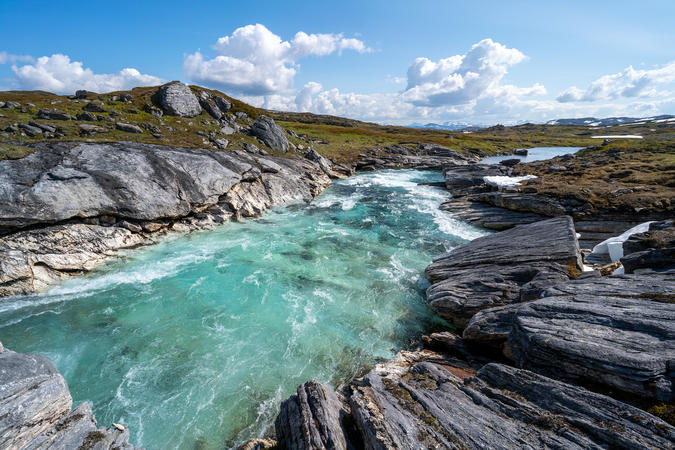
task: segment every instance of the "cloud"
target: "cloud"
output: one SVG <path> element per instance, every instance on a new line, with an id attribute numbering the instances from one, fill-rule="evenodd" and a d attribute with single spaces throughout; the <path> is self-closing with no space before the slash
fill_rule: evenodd
<path id="1" fill-rule="evenodd" d="M 0 64 L 5 64 L 9 63 L 12 64 L 19 62 L 31 62 L 35 59 L 28 55 L 16 55 L 8 53 L 5 51 L 0 51 Z"/>
<path id="2" fill-rule="evenodd" d="M 601 100 L 608 100 L 624 98 L 651 97 L 663 96 L 662 92 L 656 91 L 658 86 L 675 82 L 675 61 L 660 68 L 649 70 L 637 70 L 630 66 L 618 73 L 605 75 L 592 82 L 585 91 L 574 86 L 569 88 L 557 96 L 556 100 L 561 103 L 572 102 L 591 102 Z"/>
<path id="3" fill-rule="evenodd" d="M 91 69 L 83 67 L 83 63 L 71 60 L 67 55 L 59 54 L 40 57 L 34 63 L 18 67 L 15 64 L 12 68 L 21 89 L 32 89 L 44 90 L 57 93 L 71 93 L 77 90 L 82 89 L 97 92 L 106 92 L 129 89 L 133 87 L 161 84 L 165 81 L 160 78 L 145 74 L 141 74 L 136 68 L 126 68 L 115 74 L 95 74 Z"/>
<path id="4" fill-rule="evenodd" d="M 526 59 L 525 55 L 517 49 L 507 47 L 490 39 L 485 39 L 473 45 L 465 55 L 456 55 L 435 62 L 427 58 L 417 58 L 407 70 L 407 87 L 402 95 L 405 100 L 417 106 L 427 106 L 434 107 L 452 105 L 460 105 L 475 101 L 487 95 L 499 94 L 503 87 L 500 83 L 507 72 L 507 68 Z M 528 89 L 540 92 L 541 89 L 533 87 Z"/>
<path id="5" fill-rule="evenodd" d="M 299 31 L 291 41 L 285 41 L 261 24 L 239 27 L 231 35 L 219 38 L 213 47 L 217 55 L 210 60 L 199 51 L 189 55 L 185 59 L 183 69 L 186 77 L 196 82 L 225 90 L 229 92 L 255 96 L 289 93 L 293 88 L 293 83 L 298 67 L 297 61 L 310 56 L 323 56 L 348 50 L 356 51 L 362 53 L 370 51 L 362 41 L 352 38 L 345 38 L 340 34 L 309 34 Z"/>

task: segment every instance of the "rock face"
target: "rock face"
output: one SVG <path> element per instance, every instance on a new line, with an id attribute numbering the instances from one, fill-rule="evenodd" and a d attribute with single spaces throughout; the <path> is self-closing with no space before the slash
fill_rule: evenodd
<path id="1" fill-rule="evenodd" d="M 59 144 L 39 145 L 35 152 L 25 158 L 0 162 L 0 232 L 7 234 L 0 237 L 0 296 L 32 292 L 71 273 L 86 271 L 118 249 L 140 244 L 149 237 L 145 234 L 176 227 L 189 229 L 219 223 L 232 217 L 255 216 L 274 205 L 297 201 L 309 201 L 331 183 L 318 163 L 302 158 L 254 157 L 245 152 L 219 152 L 203 149 L 186 149 L 134 143 L 96 144 Z M 134 232 L 140 226 L 142 233 Z"/>
<path id="2" fill-rule="evenodd" d="M 289 148 L 289 143 L 282 128 L 275 123 L 273 119 L 264 115 L 260 115 L 251 127 L 251 134 L 259 139 L 271 148 L 287 152 Z"/>
<path id="3" fill-rule="evenodd" d="M 582 267 L 581 256 L 571 218 L 564 216 L 527 225 L 518 226 L 512 229 L 477 239 L 436 259 L 426 269 L 425 276 L 432 284 L 427 291 L 427 301 L 433 310 L 459 328 L 464 328 L 474 314 L 481 310 L 520 301 L 538 298 L 542 290 L 570 278 L 570 272 L 580 271 Z"/>
<path id="4" fill-rule="evenodd" d="M 459 154 L 451 149 L 433 144 L 420 144 L 417 148 L 413 148 L 402 145 L 394 145 L 380 149 L 372 149 L 366 154 L 360 155 L 361 157 L 355 164 L 355 169 L 367 171 L 383 169 L 420 168 L 421 169 L 435 169 L 439 170 L 446 165 L 465 165 L 472 158 Z"/>
<path id="5" fill-rule="evenodd" d="M 675 290 L 675 271 L 660 274 L 593 277 L 568 282 L 546 290 L 543 299 L 480 312 L 472 320 L 464 332 L 464 338 L 474 342 L 503 347 L 505 354 L 520 366 L 543 374 L 578 382 L 589 381 L 643 397 L 672 402 L 674 395 L 672 363 L 675 358 L 675 305 L 671 302 Z"/>
<path id="6" fill-rule="evenodd" d="M 183 117 L 193 117 L 199 115 L 202 110 L 199 101 L 188 86 L 178 81 L 175 81 L 161 87 L 158 91 L 161 108 L 168 114 Z"/>
<path id="7" fill-rule="evenodd" d="M 339 400 L 333 389 L 315 381 L 309 381 L 298 387 L 297 392 L 281 404 L 280 412 L 275 421 L 277 440 L 283 443 L 287 450 L 324 449 L 347 450 L 346 432 L 342 422 L 343 418 L 348 412 L 345 407 Z"/>
<path id="8" fill-rule="evenodd" d="M 99 428 L 88 403 L 83 403 L 71 412 L 72 400 L 65 381 L 50 361 L 40 356 L 15 353 L 4 349 L 0 343 L 0 447 L 33 449 L 44 448 L 63 448 L 134 449 L 129 443 L 129 430 Z"/>
<path id="9" fill-rule="evenodd" d="M 341 430 L 348 447 L 373 449 L 398 448 L 412 449 L 437 448 L 671 448 L 675 442 L 675 428 L 641 410 L 605 396 L 528 371 L 499 364 L 487 364 L 476 372 L 456 367 L 456 361 L 446 354 L 423 350 L 413 352 L 403 351 L 391 362 L 377 366 L 364 377 L 355 381 L 346 389 L 348 396 L 345 406 L 332 405 L 320 395 L 316 401 L 304 401 L 301 407 L 283 407 L 277 422 L 298 424 L 293 428 L 298 435 L 307 436 L 299 430 L 312 430 L 316 436 L 325 436 L 328 429 L 335 446 L 325 445 L 325 441 L 302 442 L 303 447 L 290 446 L 286 448 L 344 448 L 338 436 Z M 335 418 L 336 411 L 347 411 L 355 429 L 348 434 Z M 309 387 L 301 386 L 298 394 L 285 402 L 297 405 L 299 394 Z M 323 392 L 329 389 L 312 382 L 311 389 L 315 392 Z"/>

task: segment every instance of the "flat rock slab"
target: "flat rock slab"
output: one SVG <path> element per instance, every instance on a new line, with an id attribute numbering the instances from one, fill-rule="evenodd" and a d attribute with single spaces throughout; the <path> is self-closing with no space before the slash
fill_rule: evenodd
<path id="1" fill-rule="evenodd" d="M 391 448 L 410 449 L 443 448 L 469 449 L 558 448 L 638 448 L 643 449 L 672 448 L 675 443 L 675 428 L 642 410 L 597 393 L 525 370 L 493 363 L 484 366 L 476 372 L 459 370 L 441 354 L 424 350 L 414 352 L 402 351 L 390 362 L 377 366 L 361 379 L 354 381 L 346 390 L 347 404 L 339 406 L 320 395 L 318 402 L 298 399 L 305 386 L 283 404 L 303 405 L 292 409 L 284 406 L 277 422 L 297 424 L 295 430 L 314 430 L 317 436 L 322 436 L 321 430 L 331 430 L 331 438 L 338 441 L 338 445 L 328 445 L 328 441 L 319 440 L 290 448 L 342 448 L 341 432 L 348 448 L 387 449 Z M 333 392 L 313 381 L 311 390 L 315 392 Z M 348 415 L 340 422 L 335 419 L 338 411 Z M 339 424 L 350 423 L 349 432 Z"/>
<path id="2" fill-rule="evenodd" d="M 507 356 L 513 359 L 517 365 L 543 374 L 577 382 L 590 382 L 646 398 L 672 402 L 674 397 L 675 325 L 675 271 L 671 273 L 595 278 L 572 281 L 547 290 L 543 299 L 480 312 L 472 320 L 463 335 L 466 340 L 501 347 Z"/>
<path id="3" fill-rule="evenodd" d="M 472 200 L 472 196 L 466 196 L 462 197 L 454 197 L 441 205 L 440 209 L 448 212 L 454 216 L 459 218 L 474 225 L 494 230 L 501 231 L 511 228 L 517 225 L 527 224 L 547 219 L 549 217 L 538 214 L 526 212 L 513 211 L 498 207 L 482 202 Z"/>
<path id="4" fill-rule="evenodd" d="M 72 400 L 66 382 L 51 362 L 42 356 L 15 353 L 4 349 L 0 343 L 0 448 L 42 449 L 47 448 L 72 449 L 83 448 L 112 449 L 134 449 L 129 443 L 129 430 L 99 428 L 88 403 L 84 403 L 71 412 Z"/>
<path id="5" fill-rule="evenodd" d="M 425 276 L 432 284 L 427 291 L 427 300 L 432 309 L 459 328 L 464 328 L 474 314 L 481 310 L 520 301 L 538 298 L 543 289 L 569 279 L 571 271 L 579 271 L 583 265 L 571 217 L 564 216 L 517 227 L 477 239 L 437 258 L 426 269 Z"/>

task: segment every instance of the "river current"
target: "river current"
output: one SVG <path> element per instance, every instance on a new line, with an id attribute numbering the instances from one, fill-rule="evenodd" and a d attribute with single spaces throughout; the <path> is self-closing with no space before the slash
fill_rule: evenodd
<path id="1" fill-rule="evenodd" d="M 454 219 L 437 208 L 449 195 L 445 189 L 418 184 L 443 180 L 438 171 L 400 170 L 364 173 L 336 182 L 312 203 L 277 208 L 256 219 L 227 224 L 208 231 L 170 237 L 156 245 L 125 252 L 123 257 L 103 266 L 87 276 L 70 279 L 43 294 L 12 298 L 0 304 L 0 339 L 7 348 L 20 352 L 41 354 L 51 359 L 67 380 L 76 405 L 90 400 L 100 425 L 121 423 L 130 427 L 134 444 L 151 449 L 178 448 L 224 448 L 261 435 L 271 428 L 280 403 L 303 382 L 313 378 L 337 386 L 396 353 L 422 333 L 445 325 L 425 306 L 424 291 L 428 285 L 422 273 L 433 257 L 487 232 Z"/>

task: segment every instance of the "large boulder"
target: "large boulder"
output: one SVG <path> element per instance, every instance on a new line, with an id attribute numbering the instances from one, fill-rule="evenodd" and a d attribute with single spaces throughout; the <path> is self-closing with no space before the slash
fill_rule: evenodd
<path id="1" fill-rule="evenodd" d="M 186 85 L 178 81 L 174 81 L 159 88 L 159 95 L 160 105 L 167 114 L 182 117 L 193 117 L 199 115 L 202 111 L 199 101 L 190 88 Z"/>
<path id="2" fill-rule="evenodd" d="M 71 412 L 72 400 L 66 382 L 51 362 L 42 356 L 15 353 L 4 349 L 0 343 L 0 448 L 60 448 L 134 449 L 128 442 L 129 432 L 126 428 L 120 429 L 99 428 L 89 405 L 85 402 Z"/>
<path id="3" fill-rule="evenodd" d="M 459 328 L 464 328 L 474 314 L 481 310 L 538 298 L 543 289 L 567 280 L 582 269 L 581 257 L 572 220 L 566 216 L 515 227 L 509 230 L 479 238 L 437 258 L 426 269 L 425 276 L 432 284 L 427 291 L 427 300 L 432 309 Z"/>
<path id="4" fill-rule="evenodd" d="M 675 289 L 675 272 L 658 274 L 593 277 L 567 282 L 544 291 L 546 297 L 535 301 L 482 311 L 474 316 L 463 335 L 470 342 L 498 347 L 519 366 L 550 376 L 580 382 L 590 381 L 646 398 L 670 401 L 674 398 L 674 375 L 672 365 L 675 360 L 675 306 L 671 298 Z"/>
<path id="5" fill-rule="evenodd" d="M 259 139 L 269 147 L 283 152 L 287 152 L 289 148 L 289 143 L 283 130 L 273 119 L 264 115 L 260 115 L 251 127 L 251 134 Z"/>

